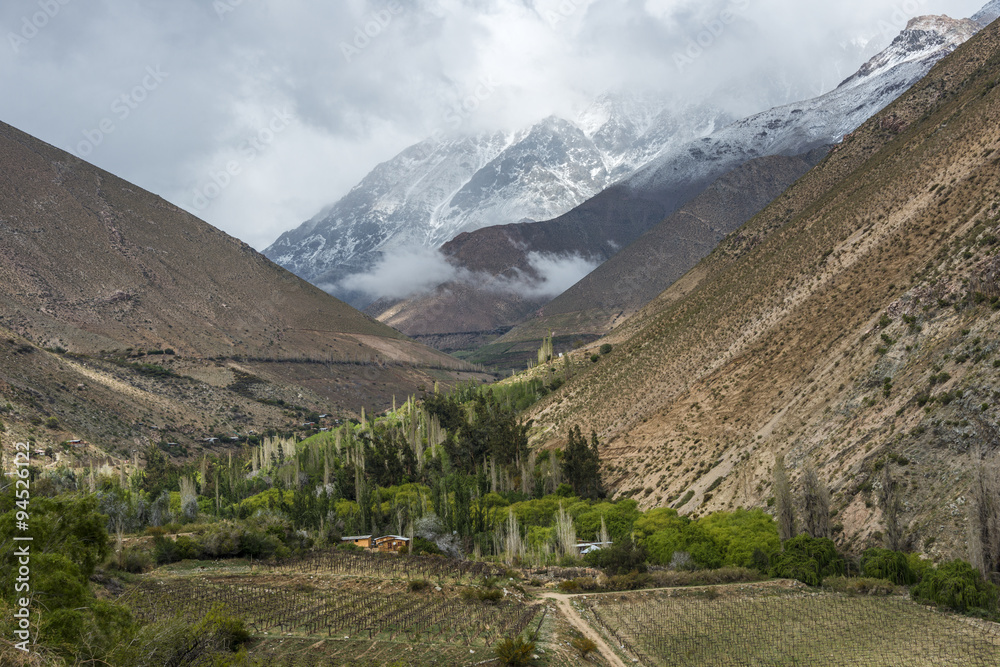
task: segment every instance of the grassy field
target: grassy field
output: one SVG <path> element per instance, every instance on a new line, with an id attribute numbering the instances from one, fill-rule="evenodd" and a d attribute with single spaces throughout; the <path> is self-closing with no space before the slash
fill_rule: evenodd
<path id="1" fill-rule="evenodd" d="M 854 597 L 837 594 L 784 590 L 774 587 L 739 586 L 733 588 L 580 596 L 589 620 L 628 656 L 645 665 L 750 667 L 806 665 L 855 667 L 859 666 L 942 667 L 1000 666 L 1000 626 L 931 610 L 899 597 Z"/>

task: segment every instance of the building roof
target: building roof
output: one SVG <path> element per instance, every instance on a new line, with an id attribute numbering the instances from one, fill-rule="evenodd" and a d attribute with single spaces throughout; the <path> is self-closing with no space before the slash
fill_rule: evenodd
<path id="1" fill-rule="evenodd" d="M 386 535 L 375 539 L 376 541 L 388 539 L 395 539 L 400 540 L 409 541 L 408 537 L 396 535 Z"/>
<path id="2" fill-rule="evenodd" d="M 341 537 L 341 541 L 353 540 L 366 539 L 370 539 L 373 535 L 367 535 L 345 536 Z"/>

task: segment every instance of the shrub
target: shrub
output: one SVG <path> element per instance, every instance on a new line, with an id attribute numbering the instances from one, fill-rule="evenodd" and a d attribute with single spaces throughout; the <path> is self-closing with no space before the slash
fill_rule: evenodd
<path id="1" fill-rule="evenodd" d="M 570 579 L 559 582 L 558 586 L 559 590 L 563 592 L 570 593 L 576 592 L 579 588 L 579 583 L 574 579 Z"/>
<path id="2" fill-rule="evenodd" d="M 584 576 L 582 577 L 577 577 L 575 580 L 580 591 L 595 591 L 600 588 L 597 579 L 593 577 Z"/>
<path id="3" fill-rule="evenodd" d="M 55 429 L 59 427 L 59 422 L 58 418 L 54 416 L 49 416 L 45 421 L 46 428 Z"/>
<path id="4" fill-rule="evenodd" d="M 194 559 L 199 557 L 201 551 L 199 543 L 195 540 L 188 536 L 178 536 L 175 540 L 159 535 L 154 538 L 152 556 L 157 564 L 165 564 L 187 559 Z"/>
<path id="5" fill-rule="evenodd" d="M 830 576 L 823 580 L 823 586 L 837 592 L 852 595 L 860 595 L 883 596 L 892 595 L 896 590 L 896 586 L 893 582 L 883 579 L 860 577 Z"/>
<path id="6" fill-rule="evenodd" d="M 599 351 L 601 355 L 605 355 L 609 354 L 612 350 L 612 345 L 608 343 L 600 345 Z"/>
<path id="7" fill-rule="evenodd" d="M 429 584 L 426 580 L 422 579 L 412 580 L 409 584 L 409 590 L 412 592 L 417 592 L 422 591 L 428 588 Z"/>
<path id="8" fill-rule="evenodd" d="M 911 589 L 911 597 L 920 602 L 949 608 L 963 612 L 996 612 L 998 592 L 997 587 L 983 579 L 982 575 L 967 562 L 960 560 L 954 560 L 927 572 L 922 581 Z"/>
<path id="9" fill-rule="evenodd" d="M 590 360 L 590 361 L 594 363 L 598 362 L 600 358 L 599 354 L 596 353 L 591 355 Z"/>
<path id="10" fill-rule="evenodd" d="M 751 569 L 727 567 L 713 570 L 679 571 L 672 571 L 658 570 L 650 573 L 651 584 L 656 587 L 698 586 L 760 581 L 765 578 L 760 572 Z"/>
<path id="11" fill-rule="evenodd" d="M 497 588 L 490 588 L 478 591 L 478 599 L 483 602 L 490 603 L 496 603 L 503 599 L 503 591 Z"/>
<path id="12" fill-rule="evenodd" d="M 494 647 L 494 652 L 497 658 L 502 664 L 513 667 L 527 665 L 531 664 L 532 659 L 532 655 L 535 649 L 534 642 L 525 641 L 520 635 L 513 637 L 506 637 L 500 640 Z"/>
<path id="13" fill-rule="evenodd" d="M 591 552 L 584 557 L 584 561 L 590 566 L 602 569 L 607 575 L 626 574 L 632 572 L 646 572 L 647 550 L 642 546 L 638 546 L 630 540 L 626 540 L 605 548 L 599 549 Z"/>
<path id="14" fill-rule="evenodd" d="M 212 634 L 223 648 L 234 652 L 251 639 L 251 633 L 245 628 L 244 620 L 226 615 L 223 606 L 220 604 L 213 607 L 206 615 L 199 628 Z"/>
<path id="15" fill-rule="evenodd" d="M 843 569 L 844 562 L 837 552 L 834 542 L 827 538 L 813 538 L 804 533 L 785 541 L 782 552 L 774 555 L 771 559 L 770 576 L 795 579 L 811 586 L 819 586 L 824 577 L 840 573 Z"/>
<path id="16" fill-rule="evenodd" d="M 911 553 L 907 555 L 908 564 L 916 582 L 922 581 L 927 572 L 933 570 L 933 564 L 930 560 L 922 559 L 918 553 Z M 928 548 L 933 542 L 933 538 L 928 538 L 925 542 L 925 548 Z"/>
<path id="17" fill-rule="evenodd" d="M 608 590 L 618 591 L 627 590 L 636 590 L 642 588 L 648 584 L 651 579 L 648 574 L 633 571 L 627 574 L 619 574 L 608 577 L 605 587 Z"/>
<path id="18" fill-rule="evenodd" d="M 570 641 L 570 645 L 577 651 L 581 658 L 587 659 L 589 654 L 593 652 L 597 649 L 596 643 L 589 639 L 584 637 L 575 637 Z"/>
<path id="19" fill-rule="evenodd" d="M 436 555 L 443 555 L 442 552 L 436 544 L 430 540 L 420 537 L 414 537 L 412 552 L 413 555 L 423 554 Z"/>
<path id="20" fill-rule="evenodd" d="M 152 554 L 138 546 L 132 546 L 124 549 L 119 558 L 113 565 L 113 566 L 122 571 L 135 574 L 139 574 L 152 569 L 154 563 Z"/>
<path id="21" fill-rule="evenodd" d="M 864 577 L 887 580 L 900 585 L 910 585 L 916 583 L 917 579 L 910 567 L 907 557 L 904 553 L 881 548 L 870 548 L 863 553 L 860 561 L 861 571 Z"/>

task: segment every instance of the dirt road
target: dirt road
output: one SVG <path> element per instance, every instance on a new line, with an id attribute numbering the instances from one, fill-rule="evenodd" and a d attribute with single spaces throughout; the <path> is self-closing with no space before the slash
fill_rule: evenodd
<path id="1" fill-rule="evenodd" d="M 603 637 L 588 623 L 583 619 L 570 602 L 572 596 L 555 592 L 547 591 L 541 594 L 541 598 L 554 600 L 559 610 L 571 625 L 579 631 L 582 635 L 591 640 L 597 645 L 597 649 L 606 662 L 614 667 L 627 667 L 621 659 L 605 641 Z"/>

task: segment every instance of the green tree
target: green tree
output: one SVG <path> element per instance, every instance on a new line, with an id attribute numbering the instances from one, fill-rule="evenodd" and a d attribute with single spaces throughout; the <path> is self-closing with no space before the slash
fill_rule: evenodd
<path id="1" fill-rule="evenodd" d="M 474 472 L 477 466 L 483 465 L 488 457 L 497 465 L 507 467 L 514 466 L 527 458 L 528 450 L 528 434 L 532 422 L 522 422 L 519 418 L 516 408 L 499 400 L 491 389 L 477 395 L 473 401 L 470 418 L 461 427 L 455 449 L 449 453 L 453 461 L 468 473 Z"/>
<path id="2" fill-rule="evenodd" d="M 796 579 L 811 586 L 819 586 L 825 577 L 843 573 L 844 562 L 838 553 L 832 540 L 825 538 L 814 538 L 804 533 L 783 542 L 783 551 L 771 557 L 770 576 Z"/>
<path id="3" fill-rule="evenodd" d="M 582 435 L 579 426 L 574 426 L 569 430 L 568 443 L 564 451 L 563 462 L 563 472 L 568 482 L 577 496 L 584 498 L 596 498 L 604 496 L 604 492 L 600 476 L 600 462 L 596 432 L 591 433 L 591 440 L 589 445 Z"/>
<path id="4" fill-rule="evenodd" d="M 751 510 L 739 509 L 733 512 L 716 512 L 698 520 L 698 523 L 712 539 L 721 552 L 723 565 L 749 568 L 755 566 L 754 555 L 758 550 L 768 556 L 779 551 L 781 547 L 776 524 L 771 516 L 759 509 Z"/>
<path id="5" fill-rule="evenodd" d="M 996 586 L 984 580 L 981 574 L 966 561 L 954 560 L 927 572 L 922 581 L 911 589 L 911 597 L 915 600 L 922 602 L 950 608 L 964 612 L 982 610 L 987 613 L 997 613 L 998 591 Z"/>

